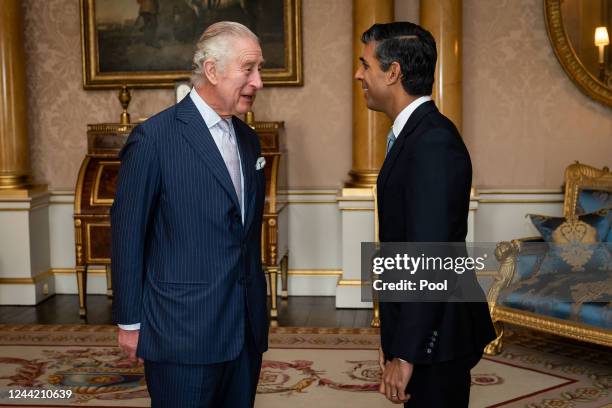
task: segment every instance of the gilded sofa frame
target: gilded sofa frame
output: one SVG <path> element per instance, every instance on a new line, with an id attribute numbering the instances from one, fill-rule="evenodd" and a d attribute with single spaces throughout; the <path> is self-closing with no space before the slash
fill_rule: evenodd
<path id="1" fill-rule="evenodd" d="M 541 237 L 534 237 L 501 242 L 497 246 L 495 255 L 500 263 L 500 270 L 487 295 L 491 316 L 494 323 L 497 336 L 485 349 L 485 353 L 489 355 L 499 354 L 503 346 L 504 323 L 512 324 L 552 334 L 601 345 L 612 347 L 612 331 L 571 321 L 540 315 L 503 306 L 497 304 L 499 294 L 512 282 L 516 268 L 516 260 L 523 243 L 528 242 L 541 241 Z M 566 218 L 575 217 L 579 193 L 581 189 L 612 191 L 612 174 L 608 168 L 599 169 L 576 162 L 565 169 L 565 188 L 563 213 Z"/>

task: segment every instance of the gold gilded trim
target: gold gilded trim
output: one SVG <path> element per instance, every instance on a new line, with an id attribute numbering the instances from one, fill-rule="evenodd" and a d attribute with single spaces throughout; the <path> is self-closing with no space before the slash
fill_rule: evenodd
<path id="1" fill-rule="evenodd" d="M 370 211 L 370 212 L 374 211 L 374 208 L 362 207 L 339 207 L 340 211 Z"/>
<path id="2" fill-rule="evenodd" d="M 472 200 L 482 203 L 495 203 L 500 204 L 498 203 L 517 204 L 528 204 L 526 203 L 535 204 L 542 204 L 559 203 L 563 203 L 563 200 L 557 199 L 548 199 L 550 200 L 542 199 L 484 199 L 476 198 Z"/>
<path id="3" fill-rule="evenodd" d="M 348 187 L 342 188 L 341 193 L 342 197 L 369 197 L 371 200 L 372 194 L 372 186 L 368 187 Z"/>
<path id="4" fill-rule="evenodd" d="M 343 272 L 341 269 L 333 269 L 329 270 L 325 269 L 291 269 L 288 271 L 288 275 L 305 276 L 341 276 Z"/>
<path id="5" fill-rule="evenodd" d="M 508 189 L 499 189 L 491 190 L 483 189 L 478 191 L 478 194 L 475 194 L 475 196 L 490 195 L 490 194 L 503 195 L 546 195 L 561 194 L 563 193 L 562 189 L 542 189 L 538 190 L 520 189 L 516 190 Z"/>
<path id="6" fill-rule="evenodd" d="M 286 203 L 291 205 L 294 204 L 337 204 L 337 201 L 326 200 L 324 201 L 316 201 L 298 200 L 291 200 L 286 202 Z"/>
<path id="7" fill-rule="evenodd" d="M 76 186 L 77 186 L 75 193 L 74 208 L 74 213 L 78 215 L 81 211 L 81 199 L 84 180 L 86 170 L 91 159 L 89 156 L 86 156 L 81 165 L 79 172 Z"/>
<path id="8" fill-rule="evenodd" d="M 577 322 L 568 321 L 539 315 L 524 311 L 518 311 L 501 306 L 497 306 L 495 313 L 494 319 L 522 326 L 536 330 L 541 331 L 574 339 L 598 344 L 606 346 L 612 346 L 612 330 L 597 329 Z"/>
<path id="9" fill-rule="evenodd" d="M 340 279 L 337 284 L 339 286 L 362 286 L 362 281 L 360 280 L 350 280 Z"/>
<path id="10" fill-rule="evenodd" d="M 277 180 L 280 161 L 280 155 L 275 155 L 272 159 L 272 164 L 270 182 L 270 192 L 277 192 Z M 276 210 L 276 194 L 272 193 L 268 200 L 270 212 L 275 214 Z"/>
<path id="11" fill-rule="evenodd" d="M 76 273 L 76 269 L 68 268 L 53 268 L 49 270 L 53 275 L 75 275 Z M 89 267 L 87 271 L 88 275 L 93 274 L 106 274 L 106 268 L 95 268 Z"/>
<path id="12" fill-rule="evenodd" d="M 576 215 L 576 210 L 578 198 L 580 190 L 585 189 L 595 190 L 612 191 L 612 174 L 608 168 L 598 169 L 594 167 L 582 164 L 577 161 L 566 168 L 565 175 L 565 179 L 566 183 L 563 213 L 566 218 Z"/>
<path id="13" fill-rule="evenodd" d="M 51 269 L 46 271 L 38 274 L 32 277 L 28 278 L 0 278 L 0 284 L 35 284 L 39 282 L 52 275 Z"/>
<path id="14" fill-rule="evenodd" d="M 176 81 L 189 79 L 190 71 L 159 71 L 117 72 L 109 73 L 99 72 L 99 54 L 95 24 L 95 0 L 80 0 L 80 20 L 83 88 L 89 89 L 116 88 L 124 84 L 130 87 L 150 88 L 173 87 Z M 273 69 L 263 69 L 262 78 L 266 86 L 301 86 L 303 82 L 302 43 L 302 19 L 301 15 L 302 5 L 301 0 L 283 0 L 283 18 L 285 30 L 284 42 L 285 58 L 285 67 Z"/>
<path id="15" fill-rule="evenodd" d="M 279 195 L 335 195 L 339 192 L 335 189 L 326 190 L 322 189 L 320 190 L 312 190 L 288 189 L 279 190 Z"/>
<path id="16" fill-rule="evenodd" d="M 372 197 L 366 197 L 356 196 L 351 198 L 345 197 L 338 197 L 337 200 L 339 202 L 360 202 L 358 201 L 370 202 L 374 201 L 374 198 Z"/>
<path id="17" fill-rule="evenodd" d="M 110 262 L 110 258 L 94 258 L 91 256 L 92 252 L 91 245 L 92 241 L 91 236 L 91 227 L 110 227 L 110 222 L 104 222 L 100 223 L 86 223 L 87 244 L 86 263 L 88 264 L 97 262 L 107 264 Z"/>
<path id="18" fill-rule="evenodd" d="M 561 4 L 562 0 L 544 0 L 544 10 L 547 32 L 555 54 L 561 65 L 570 78 L 584 94 L 605 105 L 612 108 L 612 89 L 608 88 L 587 70 L 577 56 L 570 42 L 563 24 L 561 12 Z"/>
<path id="19" fill-rule="evenodd" d="M 99 198 L 98 194 L 100 187 L 101 179 L 105 166 L 109 166 L 113 165 L 118 167 L 120 165 L 120 161 L 114 160 L 116 161 L 100 161 L 98 166 L 93 189 L 90 201 L 90 206 L 108 206 L 113 204 L 114 199 L 103 198 Z"/>

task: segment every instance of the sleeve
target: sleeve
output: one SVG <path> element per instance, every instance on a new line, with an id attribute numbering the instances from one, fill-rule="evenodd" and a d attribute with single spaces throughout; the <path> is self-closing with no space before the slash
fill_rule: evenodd
<path id="1" fill-rule="evenodd" d="M 148 228 L 153 208 L 155 207 L 159 189 L 160 179 L 159 159 L 152 138 L 146 135 L 143 127 L 139 126 L 133 130 L 120 154 L 121 164 L 119 172 L 116 195 L 111 210 L 112 255 L 111 260 L 114 297 L 113 302 L 113 320 L 119 324 L 131 325 L 141 322 L 142 294 L 145 271 L 145 251 Z"/>
<path id="2" fill-rule="evenodd" d="M 414 152 L 408 170 L 411 175 L 410 181 L 404 193 L 405 208 L 410 209 L 406 217 L 407 236 L 412 237 L 414 242 L 449 242 L 452 238 L 452 226 L 457 209 L 451 207 L 457 203 L 455 195 L 462 193 L 463 186 L 471 184 L 471 167 L 466 151 L 462 147 L 457 135 L 445 129 L 436 129 L 423 134 L 413 148 Z M 399 320 L 391 324 L 398 324 L 391 345 L 391 355 L 413 363 L 426 364 L 432 361 L 434 349 L 431 345 L 437 338 L 446 304 L 438 302 L 406 302 L 400 304 Z"/>
<path id="3" fill-rule="evenodd" d="M 118 327 L 123 330 L 139 330 L 140 328 L 140 323 L 136 323 L 134 324 L 125 325 L 123 324 L 118 324 Z"/>

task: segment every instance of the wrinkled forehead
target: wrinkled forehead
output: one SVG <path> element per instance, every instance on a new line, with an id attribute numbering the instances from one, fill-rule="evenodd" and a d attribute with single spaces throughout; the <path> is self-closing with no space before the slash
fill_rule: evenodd
<path id="1" fill-rule="evenodd" d="M 249 37 L 235 37 L 230 39 L 228 45 L 231 50 L 232 59 L 239 64 L 263 64 L 264 60 L 260 44 L 257 40 Z"/>

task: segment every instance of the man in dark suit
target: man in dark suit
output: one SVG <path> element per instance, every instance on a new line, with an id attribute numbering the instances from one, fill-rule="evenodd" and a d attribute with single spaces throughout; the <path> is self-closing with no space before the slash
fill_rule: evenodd
<path id="1" fill-rule="evenodd" d="M 267 349 L 268 324 L 265 279 L 261 266 L 261 226 L 265 194 L 264 159 L 261 155 L 258 137 L 252 129 L 234 115 L 243 114 L 250 110 L 257 91 L 263 87 L 260 72 L 263 60 L 258 38 L 242 24 L 223 21 L 210 26 L 199 39 L 194 57 L 193 90 L 181 102 L 154 116 L 134 129 L 121 153 L 121 165 L 116 195 L 111 213 L 112 233 L 112 266 L 114 290 L 113 311 L 115 321 L 119 324 L 118 341 L 120 347 L 132 357 L 144 360 L 145 375 L 153 407 L 253 407 L 263 352 Z"/>
<path id="2" fill-rule="evenodd" d="M 395 122 L 387 137 L 387 154 L 377 181 L 379 217 L 379 237 L 381 242 L 465 242 L 472 175 L 469 154 L 456 128 L 451 121 L 438 111 L 431 97 L 437 55 L 435 41 L 431 34 L 417 25 L 405 22 L 375 24 L 362 35 L 364 50 L 355 78 L 361 81 L 369 109 L 383 112 Z M 382 374 L 381 392 L 394 403 L 404 403 L 406 407 L 467 407 L 469 402 L 470 370 L 480 359 L 485 345 L 494 338 L 494 331 L 486 303 L 380 302 L 381 344 L 380 355 Z"/>

